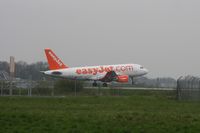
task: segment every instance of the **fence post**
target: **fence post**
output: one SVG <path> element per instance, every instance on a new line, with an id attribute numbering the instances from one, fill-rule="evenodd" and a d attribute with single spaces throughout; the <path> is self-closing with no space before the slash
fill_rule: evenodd
<path id="1" fill-rule="evenodd" d="M 30 96 L 32 96 L 32 87 L 30 87 Z"/>
<path id="2" fill-rule="evenodd" d="M 77 96 L 77 79 L 75 77 L 75 96 Z"/>
<path id="3" fill-rule="evenodd" d="M 180 97 L 179 95 L 179 91 L 180 87 L 179 82 L 180 77 L 177 81 L 177 86 L 176 91 L 177 89 L 176 93 L 176 97 L 178 101 Z"/>
<path id="4" fill-rule="evenodd" d="M 178 78 L 177 82 L 177 86 L 176 90 L 178 91 L 176 91 L 177 95 L 176 93 L 177 100 L 180 100 L 181 98 L 181 82 L 182 76 Z"/>
<path id="5" fill-rule="evenodd" d="M 1 97 L 3 94 L 3 82 L 1 82 Z"/>
<path id="6" fill-rule="evenodd" d="M 9 95 L 12 96 L 12 82 L 9 82 L 10 86 L 9 84 Z"/>

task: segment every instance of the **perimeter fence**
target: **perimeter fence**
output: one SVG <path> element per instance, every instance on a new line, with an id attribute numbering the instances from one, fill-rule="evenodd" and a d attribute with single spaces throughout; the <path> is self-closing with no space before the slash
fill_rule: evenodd
<path id="1" fill-rule="evenodd" d="M 181 76 L 177 81 L 177 99 L 180 100 L 200 100 L 200 79 L 199 77 L 191 76 Z"/>
<path id="2" fill-rule="evenodd" d="M 143 90 L 144 94 L 148 94 L 148 90 L 154 90 L 170 92 L 172 96 L 177 98 L 177 100 L 200 100 L 200 79 L 199 77 L 191 76 L 182 76 L 177 80 L 168 79 L 150 80 L 153 81 L 148 83 L 153 83 L 156 85 L 151 88 L 150 84 L 144 84 L 146 80 L 143 80 L 142 84 L 137 84 L 140 86 L 134 86 L 129 83 L 129 84 L 124 85 L 114 84 L 110 85 L 106 88 L 99 85 L 98 87 L 92 87 L 90 83 L 81 82 L 77 81 L 61 80 L 54 80 L 38 81 L 18 80 L 20 81 L 5 80 L 0 81 L 0 95 L 3 96 L 8 96 L 6 95 L 14 96 L 12 95 L 19 96 L 69 96 L 78 95 L 83 96 L 88 95 L 86 96 L 107 95 L 130 95 L 134 94 L 137 90 Z"/>

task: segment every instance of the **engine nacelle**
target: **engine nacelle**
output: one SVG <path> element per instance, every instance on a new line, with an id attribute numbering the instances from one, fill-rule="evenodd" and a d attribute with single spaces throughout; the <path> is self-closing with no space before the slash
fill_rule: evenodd
<path id="1" fill-rule="evenodd" d="M 121 75 L 117 76 L 117 82 L 123 83 L 127 83 L 129 80 L 129 76 L 127 75 Z"/>

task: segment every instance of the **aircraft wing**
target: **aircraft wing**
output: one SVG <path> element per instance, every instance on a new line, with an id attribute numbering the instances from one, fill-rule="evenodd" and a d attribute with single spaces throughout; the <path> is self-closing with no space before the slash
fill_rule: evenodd
<path id="1" fill-rule="evenodd" d="M 107 72 L 106 74 L 96 75 L 98 76 L 93 76 L 89 79 L 91 80 L 95 80 L 105 82 L 111 82 L 117 79 L 117 74 L 113 71 L 109 71 L 111 72 Z"/>
<path id="2" fill-rule="evenodd" d="M 97 81 L 105 77 L 105 74 L 101 74 L 101 75 L 92 76 L 88 79 L 92 80 L 96 80 Z"/>
<path id="3" fill-rule="evenodd" d="M 100 81 L 105 82 L 111 82 L 117 80 L 117 75 L 114 71 L 110 71 L 109 73 L 108 71 L 104 77 L 100 79 Z"/>

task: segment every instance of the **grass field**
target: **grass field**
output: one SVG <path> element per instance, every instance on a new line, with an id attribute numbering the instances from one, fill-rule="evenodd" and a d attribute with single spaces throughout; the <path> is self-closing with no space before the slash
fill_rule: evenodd
<path id="1" fill-rule="evenodd" d="M 0 97 L 0 132 L 3 133 L 75 133 L 145 133 L 198 133 L 200 130 L 200 103 L 188 101 L 176 101 L 171 92 L 155 91 L 143 91 L 137 90 L 129 96 L 79 96 L 75 97 L 71 96 L 62 98 L 57 97 L 53 98 L 48 97 L 44 98 L 32 97 Z"/>

